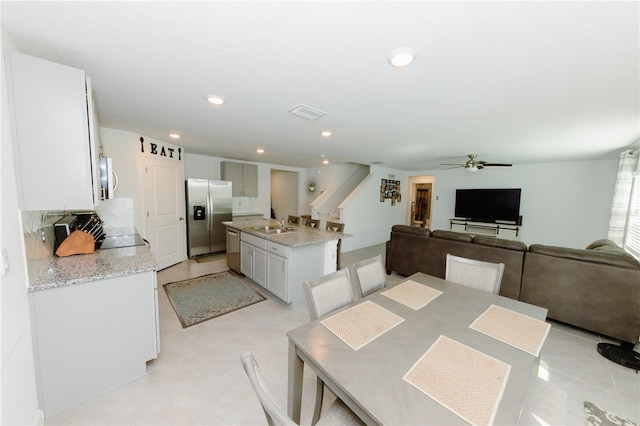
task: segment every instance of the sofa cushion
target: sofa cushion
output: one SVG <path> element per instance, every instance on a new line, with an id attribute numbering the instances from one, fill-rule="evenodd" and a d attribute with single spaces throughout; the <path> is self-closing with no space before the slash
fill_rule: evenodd
<path id="1" fill-rule="evenodd" d="M 473 235 L 453 231 L 441 230 L 436 230 L 431 232 L 431 236 L 435 238 L 445 239 L 450 240 L 462 242 L 469 242 L 469 243 L 473 241 Z"/>
<path id="2" fill-rule="evenodd" d="M 475 236 L 473 239 L 473 243 L 481 245 L 507 249 L 521 251 L 526 252 L 527 248 L 526 244 L 520 241 L 502 239 L 488 236 Z"/>
<path id="3" fill-rule="evenodd" d="M 430 236 L 431 232 L 428 228 L 419 227 L 404 225 L 392 225 L 392 233 L 400 233 L 426 237 Z"/>
<path id="4" fill-rule="evenodd" d="M 602 246 L 592 250 L 567 248 L 561 247 L 549 246 L 534 244 L 529 247 L 529 252 L 582 261 L 634 269 L 640 269 L 640 262 L 620 248 L 608 246 Z"/>
<path id="5" fill-rule="evenodd" d="M 595 241 L 588 245 L 585 249 L 588 250 L 596 248 L 603 246 L 611 245 L 616 246 L 616 244 L 614 241 L 607 239 L 600 239 Z"/>

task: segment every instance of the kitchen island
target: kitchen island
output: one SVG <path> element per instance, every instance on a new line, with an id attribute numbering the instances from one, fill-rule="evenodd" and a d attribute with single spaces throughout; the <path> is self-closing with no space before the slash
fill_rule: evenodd
<path id="1" fill-rule="evenodd" d="M 287 224 L 288 231 L 280 233 L 266 233 L 265 227 L 278 227 L 276 220 L 263 220 L 254 221 L 243 221 L 223 222 L 228 227 L 240 231 L 240 272 L 285 302 L 297 306 L 306 304 L 303 282 L 321 277 L 336 270 L 337 243 L 339 239 L 353 236 L 342 232 L 335 232 L 293 224 Z"/>
<path id="2" fill-rule="evenodd" d="M 97 250 L 92 254 L 81 254 L 65 257 L 53 257 L 44 273 L 31 281 L 27 290 L 31 314 L 39 405 L 47 416 L 145 374 L 147 361 L 157 358 L 159 351 L 159 337 L 156 270 L 158 266 L 147 245 L 130 247 Z"/>

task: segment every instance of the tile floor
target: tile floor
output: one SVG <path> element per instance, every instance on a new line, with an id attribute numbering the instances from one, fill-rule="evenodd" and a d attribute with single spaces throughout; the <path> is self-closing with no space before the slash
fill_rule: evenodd
<path id="1" fill-rule="evenodd" d="M 253 351 L 281 405 L 286 408 L 287 350 L 286 332 L 310 320 L 305 307 L 293 309 L 272 297 L 265 301 L 186 329 L 182 328 L 164 292 L 160 288 L 159 297 L 161 352 L 158 358 L 148 364 L 148 374 L 45 419 L 45 425 L 251 425 L 266 424 L 263 413 L 239 361 L 240 353 L 248 349 Z M 640 424 L 640 375 L 629 369 L 608 361 L 596 352 L 596 343 L 607 339 L 551 321 L 552 328 L 541 355 L 539 376 L 567 392 L 566 425 L 585 425 L 582 402 L 586 400 Z M 202 263 L 187 261 L 158 272 L 159 287 L 163 284 L 227 269 L 225 259 Z M 307 369 L 304 382 L 302 424 L 310 424 L 315 392 L 315 378 Z M 384 252 L 384 244 L 342 254 L 343 265 Z M 393 275 L 389 277 L 391 286 L 403 277 Z"/>

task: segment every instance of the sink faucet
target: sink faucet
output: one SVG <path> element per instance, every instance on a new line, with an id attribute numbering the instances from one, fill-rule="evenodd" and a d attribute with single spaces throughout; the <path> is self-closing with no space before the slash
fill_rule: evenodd
<path id="1" fill-rule="evenodd" d="M 283 227 L 284 229 L 285 225 L 285 220 L 286 219 L 282 218 L 280 223 L 281 227 Z"/>

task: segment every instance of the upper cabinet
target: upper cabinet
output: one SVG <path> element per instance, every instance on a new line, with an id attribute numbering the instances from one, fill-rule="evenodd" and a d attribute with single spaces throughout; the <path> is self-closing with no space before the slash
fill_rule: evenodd
<path id="1" fill-rule="evenodd" d="M 98 130 L 96 126 L 90 83 L 85 71 L 11 51 L 5 51 L 4 56 L 7 80 L 7 92 L 20 208 L 24 210 L 52 210 L 93 209 L 98 201 L 97 152 L 94 135 Z"/>
<path id="2" fill-rule="evenodd" d="M 221 162 L 221 180 L 232 181 L 232 196 L 237 197 L 258 197 L 258 165 L 232 162 Z"/>

